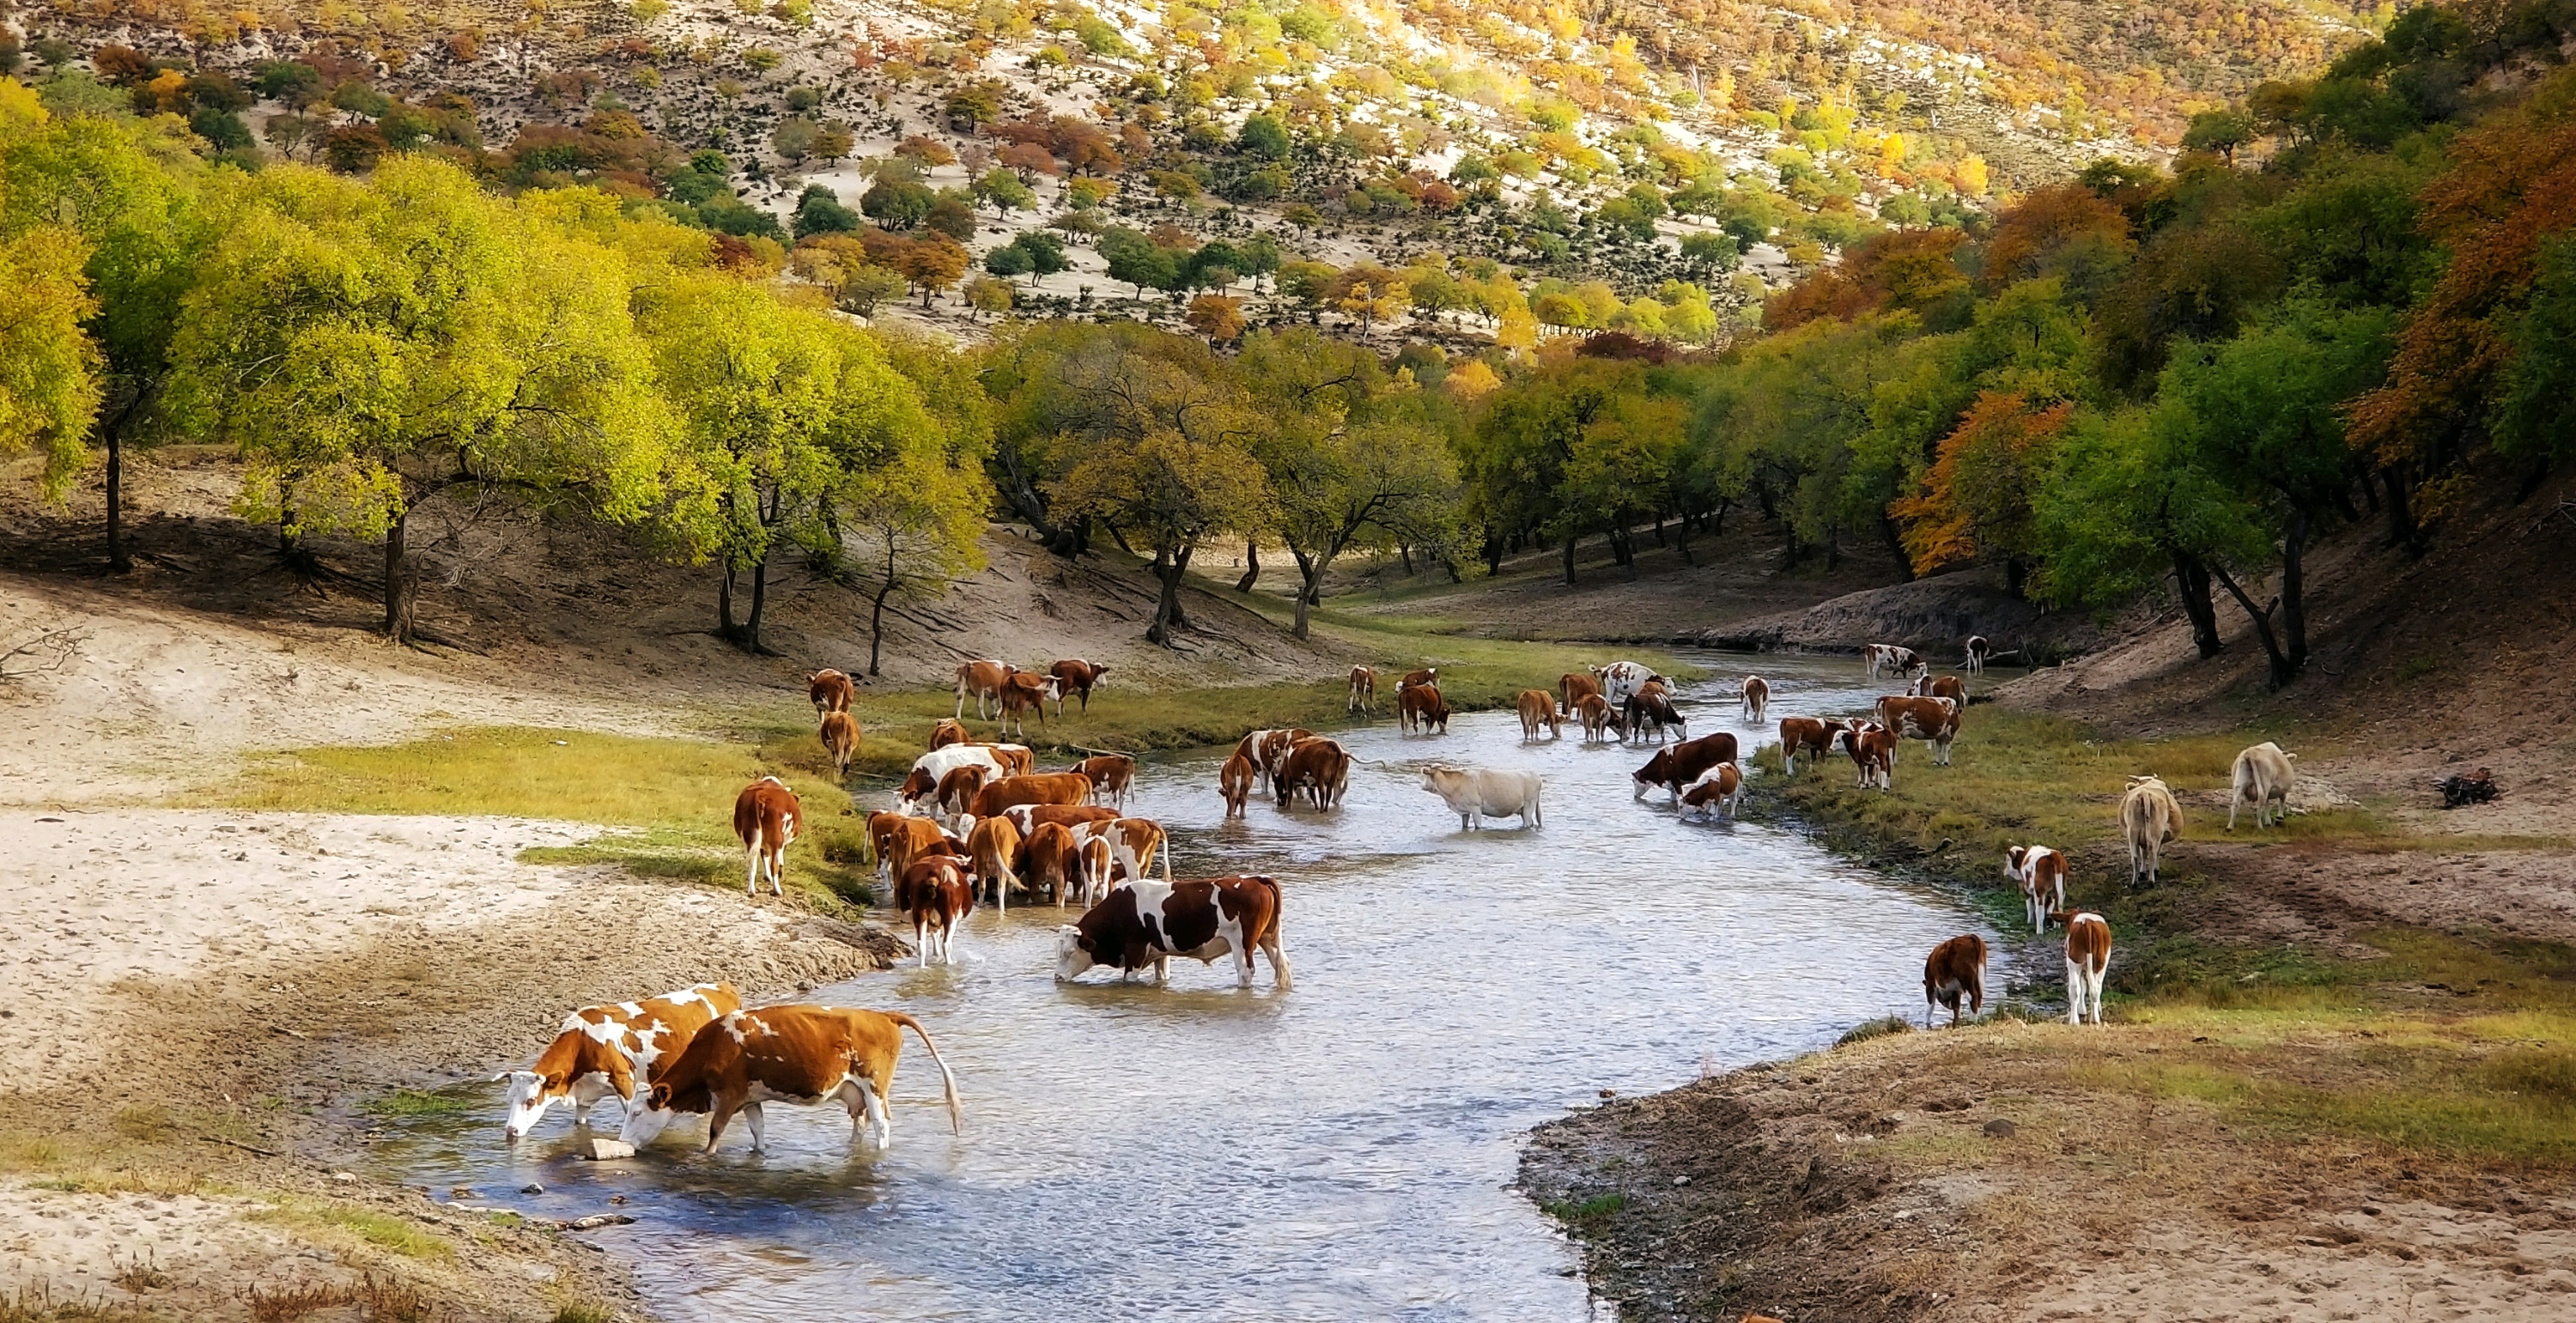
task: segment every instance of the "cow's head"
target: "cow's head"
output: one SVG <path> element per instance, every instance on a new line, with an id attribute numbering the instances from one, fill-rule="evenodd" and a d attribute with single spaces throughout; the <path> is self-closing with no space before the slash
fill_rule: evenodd
<path id="1" fill-rule="evenodd" d="M 657 1139 L 678 1113 L 672 1106 L 672 1087 L 667 1083 L 656 1083 L 648 1092 L 637 1095 L 628 1110 L 618 1136 L 625 1143 L 639 1148 Z"/>
<path id="2" fill-rule="evenodd" d="M 1057 957 L 1056 977 L 1058 981 L 1071 981 L 1095 965 L 1089 942 L 1077 925 L 1063 925 L 1059 927 L 1056 945 Z"/>
<path id="3" fill-rule="evenodd" d="M 508 1109 L 505 1119 L 505 1137 L 513 1141 L 531 1132 L 553 1102 L 567 1096 L 566 1081 L 558 1076 L 552 1078 L 534 1071 L 514 1070 L 493 1076 L 494 1081 L 506 1081 L 508 1085 L 505 1095 Z"/>
<path id="4" fill-rule="evenodd" d="M 2017 845 L 2009 847 L 2006 851 L 2006 873 L 2009 878 L 2020 880 L 2031 847 Z"/>

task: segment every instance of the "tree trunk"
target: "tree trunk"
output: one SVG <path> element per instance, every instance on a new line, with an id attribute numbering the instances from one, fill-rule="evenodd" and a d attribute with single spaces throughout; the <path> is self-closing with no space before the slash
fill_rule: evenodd
<path id="1" fill-rule="evenodd" d="M 1237 581 L 1236 588 L 1239 593 L 1249 593 L 1257 582 L 1261 569 L 1258 559 L 1258 547 L 1257 540 L 1247 539 L 1246 562 L 1246 571 Z"/>
<path id="2" fill-rule="evenodd" d="M 2211 565 L 2211 570 L 2252 621 L 2269 661 L 2272 688 L 2278 689 L 2286 685 L 2294 673 L 2280 646 L 2267 609 L 2257 609 L 2249 596 L 2223 566 Z"/>
<path id="3" fill-rule="evenodd" d="M 883 632 L 883 618 L 886 602 L 894 587 L 894 577 L 890 572 L 882 587 L 874 596 L 871 621 L 871 648 L 868 674 L 871 678 L 878 676 Z"/>
<path id="4" fill-rule="evenodd" d="M 1312 556 L 1292 546 L 1290 550 L 1300 573 L 1300 583 L 1296 592 L 1295 614 L 1292 636 L 1303 641 L 1309 637 L 1311 608 L 1320 602 L 1320 584 L 1325 563 L 1321 558 Z"/>
<path id="5" fill-rule="evenodd" d="M 1721 497 L 1718 505 L 1712 516 L 1708 531 L 1711 537 L 1723 537 L 1723 522 L 1731 506 L 1731 499 Z"/>
<path id="6" fill-rule="evenodd" d="M 2285 685 L 2303 669 L 2309 655 L 2305 626 L 2303 557 L 2310 519 L 2304 510 L 2293 509 L 2285 533 L 2283 552 L 2283 574 L 2281 590 L 2282 626 L 2289 673 L 2276 686 Z"/>
<path id="7" fill-rule="evenodd" d="M 106 431 L 106 452 L 105 483 L 107 552 L 110 570 L 119 573 L 130 572 L 132 564 L 124 539 L 122 512 L 122 415 Z"/>
<path id="8" fill-rule="evenodd" d="M 2401 462 L 2383 469 L 2381 475 L 2386 497 L 2390 545 L 2404 547 L 2412 555 L 2421 556 L 2425 550 L 2422 531 L 2412 517 L 2409 490 L 2411 471 Z"/>
<path id="9" fill-rule="evenodd" d="M 1912 582 L 1917 578 L 1911 559 L 1903 544 L 1900 532 L 1893 519 L 1882 514 L 1879 521 L 1883 536 L 1905 582 Z M 2014 596 L 2019 597 L 2019 590 L 2015 587 Z"/>
<path id="10" fill-rule="evenodd" d="M 733 643 L 737 638 L 737 629 L 734 618 L 732 598 L 736 569 L 729 556 L 725 561 L 719 583 L 719 622 L 718 637 Z"/>
<path id="11" fill-rule="evenodd" d="M 1417 572 L 1410 551 L 1409 544 L 1399 543 L 1399 550 L 1400 559 L 1407 577 L 1414 577 Z"/>
<path id="12" fill-rule="evenodd" d="M 1564 586 L 1573 587 L 1576 583 L 1575 560 L 1575 548 L 1576 538 L 1570 534 L 1564 540 L 1562 550 L 1562 573 Z"/>
<path id="13" fill-rule="evenodd" d="M 1188 629 L 1192 627 L 1179 594 L 1179 588 L 1185 579 L 1188 567 L 1195 553 L 1195 543 L 1183 546 L 1174 558 L 1170 589 L 1170 601 L 1169 624 L 1176 629 Z"/>
<path id="14" fill-rule="evenodd" d="M 384 538 L 384 627 L 388 638 L 398 644 L 410 642 L 412 602 L 408 584 L 409 567 L 406 549 L 406 529 L 408 509 L 397 511 Z"/>
<path id="15" fill-rule="evenodd" d="M 2024 559 L 2016 555 L 2007 557 L 2005 563 L 2008 594 L 2016 600 L 2024 600 L 2028 568 Z"/>
<path id="16" fill-rule="evenodd" d="M 1102 523 L 1108 530 L 1113 540 L 1123 552 L 1132 556 L 1136 554 L 1124 537 L 1122 532 L 1115 523 L 1104 519 Z M 1157 563 L 1160 563 L 1161 553 L 1158 552 Z"/>
<path id="17" fill-rule="evenodd" d="M 750 604 L 745 621 L 741 645 L 745 651 L 755 654 L 762 652 L 760 634 L 765 608 L 765 598 L 767 557 L 765 553 L 752 567 L 752 588 Z"/>
<path id="18" fill-rule="evenodd" d="M 2178 597 L 2191 626 L 2195 644 L 2202 659 L 2216 657 L 2223 649 L 2223 641 L 2219 635 L 2211 592 L 2211 578 L 2208 568 L 2191 555 L 2177 548 L 2171 548 L 2170 555 L 2173 563 Z"/>
<path id="19" fill-rule="evenodd" d="M 1484 538 L 1480 549 L 1482 558 L 1485 562 L 1489 577 L 1498 576 L 1505 552 L 1503 540 L 1495 534 L 1489 531 Z"/>
<path id="20" fill-rule="evenodd" d="M 1159 646 L 1169 646 L 1172 624 L 1179 612 L 1178 596 L 1179 574 L 1168 552 L 1158 550 L 1151 567 L 1161 586 L 1155 614 L 1146 634 L 1146 640 Z"/>
<path id="21" fill-rule="evenodd" d="M 1675 533 L 1675 548 L 1687 567 L 1696 567 L 1696 560 L 1692 548 L 1692 521 L 1690 515 L 1686 514 L 1676 522 Z"/>

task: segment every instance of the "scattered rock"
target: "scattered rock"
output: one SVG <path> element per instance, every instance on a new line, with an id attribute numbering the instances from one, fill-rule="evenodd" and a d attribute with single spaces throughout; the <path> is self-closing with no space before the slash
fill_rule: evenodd
<path id="1" fill-rule="evenodd" d="M 635 1155 L 635 1149 L 630 1143 L 614 1138 L 595 1136 L 586 1140 L 582 1148 L 578 1151 L 580 1156 L 588 1160 L 597 1161 L 630 1158 Z"/>
<path id="2" fill-rule="evenodd" d="M 1691 1177 L 1685 1174 L 1675 1176 L 1672 1181 L 1672 1185 L 1677 1188 L 1686 1187 L 1691 1184 Z"/>
<path id="3" fill-rule="evenodd" d="M 533 1182 L 520 1188 L 520 1193 L 528 1195 L 541 1195 L 546 1192 L 542 1184 Z"/>
<path id="4" fill-rule="evenodd" d="M 354 1183 L 359 1179 L 354 1173 L 343 1171 L 336 1171 L 331 1174 L 331 1179 L 337 1183 Z"/>
<path id="5" fill-rule="evenodd" d="M 1617 1097 L 1616 1089 L 1603 1088 L 1598 1091 L 1600 1097 L 1606 1099 Z"/>
<path id="6" fill-rule="evenodd" d="M 1989 1137 L 1998 1138 L 2008 1138 L 2014 1136 L 2018 1130 L 2017 1124 L 2008 1119 L 1996 1118 L 1984 1123 L 1983 1133 Z"/>

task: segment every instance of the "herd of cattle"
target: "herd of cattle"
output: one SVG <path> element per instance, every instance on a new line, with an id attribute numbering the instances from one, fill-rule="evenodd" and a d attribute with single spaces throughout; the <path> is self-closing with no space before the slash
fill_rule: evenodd
<path id="1" fill-rule="evenodd" d="M 967 700 L 1011 730 L 1024 712 L 1074 695 L 1083 707 L 1108 667 L 1069 659 L 1039 673 L 981 660 L 957 668 L 957 711 L 939 722 L 898 788 L 896 807 L 867 816 L 868 850 L 896 908 L 911 922 L 920 963 L 955 963 L 958 925 L 982 897 L 1005 909 L 1014 889 L 1086 909 L 1056 934 L 1056 977 L 1069 981 L 1096 966 L 1166 978 L 1171 959 L 1234 956 L 1239 987 L 1252 986 L 1256 951 L 1268 960 L 1278 990 L 1292 985 L 1280 938 L 1280 884 L 1260 875 L 1174 881 L 1164 827 L 1124 811 L 1136 764 L 1129 755 L 1093 754 L 1061 772 L 1037 772 L 1028 745 L 970 740 L 962 719 Z M 906 1015 L 807 1004 L 744 1008 L 730 985 L 714 984 L 574 1012 L 529 1070 L 509 1072 L 507 1135 L 525 1135 L 554 1102 L 569 1101 L 577 1123 L 611 1094 L 620 1101 L 626 1143 L 650 1142 L 681 1112 L 708 1115 L 708 1150 L 738 1112 L 762 1147 L 762 1101 L 844 1105 L 857 1138 L 890 1143 L 886 1093 L 905 1028 L 919 1036 L 940 1071 L 953 1126 L 962 1125 L 954 1081 L 925 1028 Z M 1733 732 L 1691 737 L 1665 678 L 1624 660 L 1560 676 L 1557 691 L 1523 690 L 1516 702 L 1524 740 L 1559 739 L 1572 720 L 1587 740 L 1661 745 L 1632 776 L 1635 800 L 1660 787 L 1685 816 L 1733 815 L 1744 780 Z M 1860 718 L 1787 716 L 1777 724 L 1784 772 L 1841 751 L 1855 762 L 1859 786 L 1889 789 L 1899 739 L 1924 740 L 1936 766 L 1948 765 L 1968 697 L 1958 676 L 1936 676 L 1913 649 L 1870 644 L 1863 655 L 1871 679 L 1890 672 L 1908 683 Z M 1239 818 L 1257 786 L 1285 812 L 1296 802 L 1326 812 L 1342 804 L 1354 758 L 1337 740 L 1300 728 L 1254 730 L 1243 737 L 1218 773 L 1226 819 Z M 2067 857 L 2057 849 L 2035 844 L 2008 849 L 2004 872 L 2022 891 L 2033 932 L 2064 926 L 2069 1024 L 2098 1023 L 2112 934 L 2101 914 L 2066 909 Z M 774 776 L 740 791 L 733 824 L 746 855 L 746 888 L 782 894 L 783 853 L 805 827 L 800 799 Z M 1493 816 L 1541 826 L 1539 774 L 1432 765 L 1422 783 L 1472 830 Z M 2118 809 L 2136 883 L 2155 881 L 2161 848 L 2182 832 L 2180 803 L 2159 778 L 2132 777 Z M 1987 943 L 1967 933 L 1939 944 L 1924 968 L 1927 1013 L 1982 1014 Z M 2296 758 L 2268 742 L 2243 751 L 2233 766 L 2230 830 L 2239 805 L 2252 804 L 2259 827 L 2285 812 Z M 826 669 L 808 682 L 825 748 L 844 775 L 861 737 L 849 710 L 856 688 L 847 674 Z M 1443 734 L 1450 714 L 1433 667 L 1400 676 L 1394 708 L 1406 733 Z M 1355 666 L 1349 676 L 1349 713 L 1374 714 L 1378 673 Z M 1749 675 L 1734 690 L 1745 718 L 1765 722 L 1771 686 Z M 1981 673 L 1993 651 L 1981 637 L 1968 640 L 1965 670 Z"/>

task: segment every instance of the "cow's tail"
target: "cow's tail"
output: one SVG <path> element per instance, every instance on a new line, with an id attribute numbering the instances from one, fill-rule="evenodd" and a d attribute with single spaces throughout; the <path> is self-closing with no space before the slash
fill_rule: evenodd
<path id="1" fill-rule="evenodd" d="M 962 1110 L 953 1075 L 925 1027 L 912 1017 L 899 1012 L 885 1012 L 888 1018 L 900 1026 L 910 1028 L 920 1039 L 925 1049 L 931 1056 L 942 1077 L 945 1102 L 951 1116 L 953 1133 L 962 1135 Z"/>

